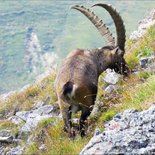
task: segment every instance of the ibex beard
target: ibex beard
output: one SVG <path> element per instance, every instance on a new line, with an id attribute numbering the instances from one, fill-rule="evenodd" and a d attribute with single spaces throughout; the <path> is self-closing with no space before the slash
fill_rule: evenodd
<path id="1" fill-rule="evenodd" d="M 110 15 L 114 18 L 114 22 L 118 18 L 119 23 L 115 23 L 116 26 L 122 27 L 122 33 L 120 32 L 120 28 L 116 30 L 118 35 L 117 40 L 117 45 L 114 45 L 113 37 L 105 25 L 100 21 L 98 16 L 97 19 L 91 18 L 96 16 L 94 13 L 87 9 L 82 6 L 78 6 L 72 7 L 78 10 L 85 14 L 97 28 L 101 34 L 105 35 L 106 34 L 110 43 L 109 46 L 106 46 L 100 49 L 94 49 L 90 50 L 82 49 L 78 49 L 70 53 L 67 57 L 63 62 L 58 72 L 55 83 L 58 100 L 60 108 L 64 122 L 64 130 L 68 132 L 70 137 L 75 137 L 75 131 L 72 124 L 71 117 L 72 113 L 75 113 L 81 110 L 81 114 L 78 128 L 82 137 L 85 135 L 85 123 L 92 110 L 95 103 L 98 87 L 97 89 L 99 75 L 108 68 L 114 69 L 117 72 L 126 75 L 128 74 L 129 70 L 126 64 L 124 57 L 125 31 L 123 23 L 121 18 L 117 12 L 109 5 L 103 4 L 102 8 L 103 7 L 111 13 L 112 12 L 116 13 L 117 18 L 114 14 Z M 102 4 L 95 4 L 99 6 Z M 122 37 L 119 36 L 123 34 L 124 34 Z M 110 12 L 109 10 L 110 7 Z"/>

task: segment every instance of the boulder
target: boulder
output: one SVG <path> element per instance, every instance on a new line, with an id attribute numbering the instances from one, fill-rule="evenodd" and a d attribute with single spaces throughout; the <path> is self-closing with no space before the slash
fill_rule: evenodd
<path id="1" fill-rule="evenodd" d="M 130 109 L 120 113 L 114 116 L 112 120 L 105 124 L 105 129 L 103 133 L 98 132 L 98 134 L 94 134 L 94 135 L 87 145 L 84 148 L 81 152 L 80 155 L 89 154 L 138 154 L 154 154 L 155 152 L 155 106 L 154 104 L 147 110 L 146 110 L 139 112 L 138 111 L 134 109 Z"/>
<path id="2" fill-rule="evenodd" d="M 107 69 L 106 71 L 106 75 L 103 79 L 106 83 L 110 84 L 114 84 L 113 85 L 117 83 L 119 80 L 121 76 L 122 75 L 118 74 L 114 71 L 110 69 Z"/>

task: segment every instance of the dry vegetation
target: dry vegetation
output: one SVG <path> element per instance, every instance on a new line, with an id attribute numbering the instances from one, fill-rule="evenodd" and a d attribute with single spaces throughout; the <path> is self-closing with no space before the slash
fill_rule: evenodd
<path id="1" fill-rule="evenodd" d="M 55 73 L 52 73 L 52 74 L 48 76 L 41 81 L 33 84 L 27 88 L 21 91 L 14 93 L 6 100 L 5 101 L 1 100 L 0 101 L 0 113 L 4 115 L 4 116 L 11 115 L 15 113 L 17 112 L 15 111 L 27 110 L 31 110 L 35 103 L 39 102 L 37 101 L 43 101 L 44 103 L 49 96 L 52 99 L 49 104 L 52 104 L 56 102 L 56 96 L 54 90 L 54 85 Z"/>

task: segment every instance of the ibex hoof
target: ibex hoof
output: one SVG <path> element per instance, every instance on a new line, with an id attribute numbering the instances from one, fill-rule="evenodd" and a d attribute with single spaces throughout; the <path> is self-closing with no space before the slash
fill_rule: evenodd
<path id="1" fill-rule="evenodd" d="M 81 132 L 81 137 L 83 138 L 85 135 L 85 131 L 83 129 Z"/>
<path id="2" fill-rule="evenodd" d="M 76 135 L 75 129 L 72 127 L 69 133 L 69 138 L 73 140 L 75 139 Z"/>

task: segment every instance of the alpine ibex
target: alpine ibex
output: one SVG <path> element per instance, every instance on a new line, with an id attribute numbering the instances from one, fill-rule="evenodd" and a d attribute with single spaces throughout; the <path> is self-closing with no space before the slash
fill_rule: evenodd
<path id="1" fill-rule="evenodd" d="M 93 108 L 95 102 L 97 91 L 98 78 L 100 74 L 108 68 L 114 69 L 117 72 L 126 75 L 128 74 L 129 70 L 123 57 L 125 52 L 124 48 L 125 44 L 125 29 L 122 18 L 119 14 L 111 5 L 103 4 L 96 4 L 92 6 L 98 6 L 102 7 L 108 11 L 114 21 L 116 27 L 117 37 L 117 42 L 115 45 L 115 40 L 106 25 L 91 11 L 83 6 L 79 6 L 77 5 L 72 7 L 72 9 L 76 9 L 85 15 L 94 25 L 101 34 L 103 36 L 108 40 L 108 46 L 103 47 L 99 49 L 90 49 L 92 50 L 84 49 L 77 49 L 69 54 L 62 64 L 57 75 L 56 80 L 56 91 L 60 108 L 63 118 L 65 125 L 64 129 L 68 132 L 71 137 L 74 136 L 74 130 L 72 126 L 71 117 L 72 112 L 76 112 L 81 110 L 81 115 L 79 123 L 79 129 L 82 137 L 85 135 L 85 122 L 87 118 L 90 114 Z"/>

